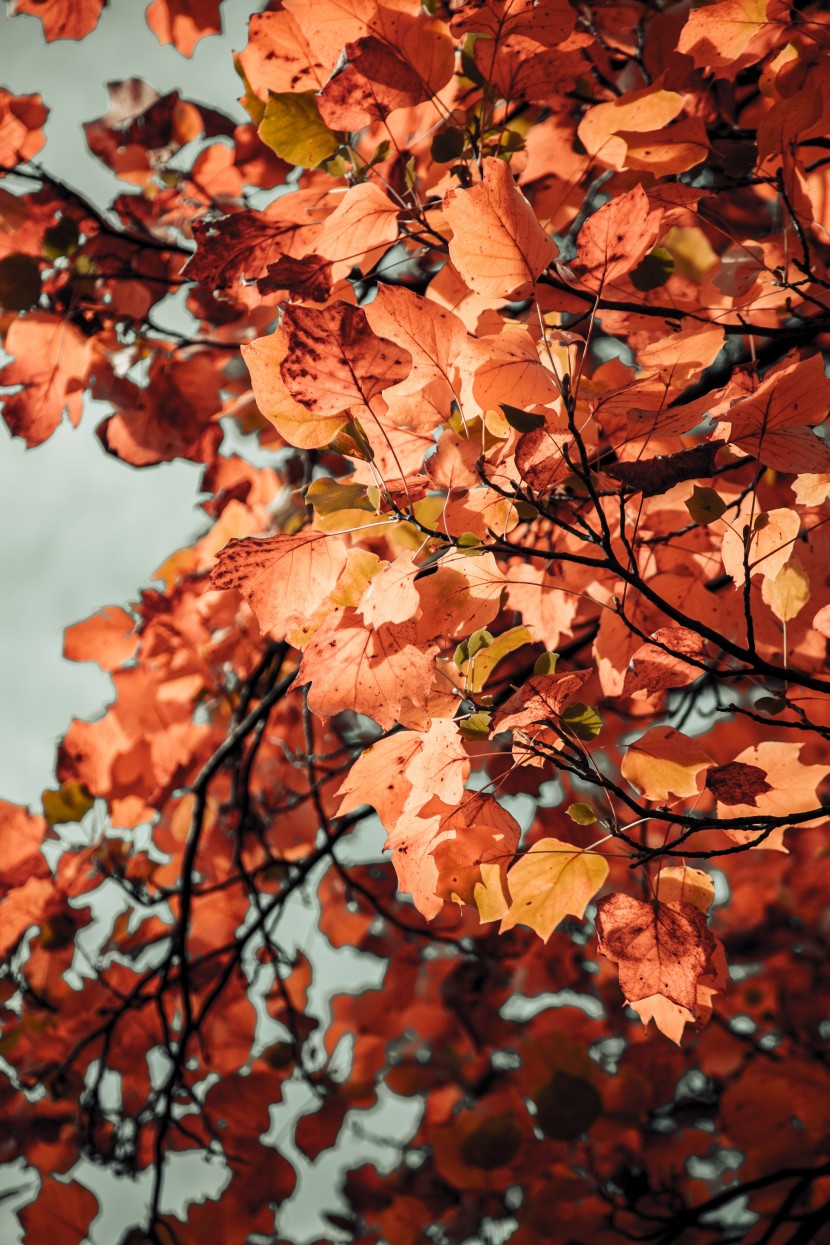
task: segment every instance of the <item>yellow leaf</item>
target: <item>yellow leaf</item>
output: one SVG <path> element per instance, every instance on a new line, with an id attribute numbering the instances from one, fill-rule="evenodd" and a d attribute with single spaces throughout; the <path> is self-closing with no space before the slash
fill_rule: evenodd
<path id="1" fill-rule="evenodd" d="M 583 851 L 572 844 L 552 838 L 545 838 L 534 844 L 506 875 L 512 903 L 502 920 L 500 929 L 502 933 L 518 924 L 524 924 L 535 930 L 543 940 L 547 941 L 555 928 L 568 914 L 582 919 L 587 905 L 605 882 L 609 870 L 607 859 L 596 853 Z"/>
<path id="2" fill-rule="evenodd" d="M 93 804 L 94 799 L 84 785 L 75 781 L 67 783 L 57 791 L 45 790 L 42 795 L 44 815 L 51 825 L 80 821 Z"/>
<path id="3" fill-rule="evenodd" d="M 532 642 L 530 631 L 524 625 L 510 629 L 496 637 L 489 646 L 478 651 L 470 663 L 467 682 L 467 689 L 475 694 L 480 693 L 495 667 L 501 660 L 523 645 Z"/>
<path id="4" fill-rule="evenodd" d="M 326 126 L 319 113 L 314 91 L 307 92 L 270 94 L 258 133 L 262 141 L 288 163 L 306 168 L 314 168 L 334 154 L 340 144 L 339 137 Z"/>
<path id="5" fill-rule="evenodd" d="M 474 893 L 474 900 L 479 913 L 481 924 L 497 920 L 506 916 L 509 906 L 504 894 L 502 882 L 502 869 L 498 862 L 481 862 L 480 867 L 482 882 L 475 882 Z"/>
<path id="6" fill-rule="evenodd" d="M 681 902 L 690 904 L 703 913 L 707 913 L 714 898 L 714 883 L 710 875 L 702 870 L 682 865 L 662 867 L 657 884 L 657 896 L 662 903 L 677 903 Z"/>
<path id="7" fill-rule="evenodd" d="M 765 578 L 762 585 L 762 598 L 779 620 L 785 623 L 795 618 L 805 606 L 811 595 L 809 578 L 797 558 L 791 558 L 774 578 Z"/>
<path id="8" fill-rule="evenodd" d="M 668 727 L 655 727 L 629 748 L 621 766 L 621 774 L 650 800 L 665 802 L 671 794 L 678 797 L 695 796 L 700 790 L 698 775 L 704 770 L 714 765 L 715 761 L 696 741 Z"/>

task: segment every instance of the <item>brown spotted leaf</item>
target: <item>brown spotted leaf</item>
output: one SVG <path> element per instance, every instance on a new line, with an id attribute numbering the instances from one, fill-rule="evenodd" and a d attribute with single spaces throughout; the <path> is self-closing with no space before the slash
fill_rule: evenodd
<path id="1" fill-rule="evenodd" d="M 596 921 L 600 952 L 618 966 L 620 985 L 627 1001 L 633 1002 L 658 995 L 694 1013 L 697 1005 L 699 979 L 711 972 L 711 959 L 717 945 L 701 911 L 687 903 L 646 902 L 627 895 L 614 894 L 599 901 Z"/>
<path id="2" fill-rule="evenodd" d="M 744 805 L 757 806 L 757 797 L 773 789 L 766 780 L 767 776 L 766 771 L 757 766 L 734 761 L 727 764 L 707 770 L 705 782 L 707 787 L 715 796 L 719 802 L 725 805 Z"/>

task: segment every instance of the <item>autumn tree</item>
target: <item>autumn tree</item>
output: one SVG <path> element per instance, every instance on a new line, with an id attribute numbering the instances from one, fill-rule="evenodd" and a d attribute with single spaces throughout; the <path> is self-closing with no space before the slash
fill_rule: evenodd
<path id="1" fill-rule="evenodd" d="M 99 210 L 38 161 L 49 100 L 0 92 L 0 290 L 5 424 L 35 448 L 91 394 L 112 408 L 95 432 L 109 454 L 136 469 L 181 457 L 204 465 L 205 534 L 171 555 L 133 604 L 110 606 L 66 631 L 66 656 L 111 671 L 115 698 L 103 718 L 70 724 L 41 813 L 5 804 L 0 819 L 3 1160 L 26 1159 L 43 1183 L 20 1217 L 30 1245 L 84 1241 L 99 1203 L 72 1171 L 81 1157 L 149 1181 L 143 1216 L 124 1225 L 124 1245 L 288 1240 L 282 1210 L 298 1178 L 271 1126 L 279 1104 L 294 1104 L 290 1151 L 312 1160 L 341 1145 L 342 1202 L 329 1204 L 330 1241 L 575 1243 L 740 1241 L 760 1245 L 830 1241 L 827 798 L 830 757 L 827 640 L 830 635 L 830 387 L 822 355 L 830 330 L 830 16 L 819 0 L 572 4 L 565 0 L 278 0 L 250 17 L 249 43 L 237 56 L 245 120 L 232 100 L 190 101 L 135 79 L 110 84 L 110 112 L 85 126 L 89 149 L 125 183 L 110 211 Z M 297 901 L 315 904 L 326 948 L 384 967 L 380 987 L 320 998 L 315 960 L 291 935 Z M 392 1138 L 393 1164 L 355 1163 L 342 1138 L 387 1093 L 418 1105 L 415 1130 Z M 220 24 L 219 0 L 152 0 L 146 20 L 185 55 Z M 165 1208 L 170 1168 L 185 1151 L 221 1162 L 224 1191 L 175 1215 Z M 105 0 L 17 0 L 16 10 L 40 15 L 47 39 L 85 37 Z M 183 288 L 195 330 L 165 332 L 162 300 Z M 267 468 L 222 449 L 228 423 L 270 455 Z"/>

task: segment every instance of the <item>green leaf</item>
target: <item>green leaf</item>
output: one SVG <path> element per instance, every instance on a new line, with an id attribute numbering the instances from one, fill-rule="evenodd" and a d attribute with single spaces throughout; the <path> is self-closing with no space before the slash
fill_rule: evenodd
<path id="1" fill-rule="evenodd" d="M 379 501 L 378 488 L 370 488 L 364 485 L 345 483 L 327 477 L 314 480 L 306 491 L 306 497 L 320 516 L 327 516 L 343 510 L 362 510 L 377 513 L 377 505 L 375 499 L 369 495 L 374 493 Z"/>
<path id="2" fill-rule="evenodd" d="M 329 444 L 330 449 L 346 457 L 358 458 L 364 461 L 372 461 L 374 453 L 363 429 L 357 420 L 350 420 L 335 436 Z"/>
<path id="3" fill-rule="evenodd" d="M 458 537 L 456 542 L 457 546 L 460 550 L 479 550 L 483 548 L 483 543 L 477 535 L 471 532 L 465 532 Z"/>
<path id="4" fill-rule="evenodd" d="M 531 634 L 526 626 L 519 626 L 506 631 L 494 639 L 490 645 L 471 656 L 467 680 L 467 688 L 475 694 L 481 691 L 498 663 L 521 646 L 532 642 Z"/>
<path id="5" fill-rule="evenodd" d="M 315 168 L 333 155 L 340 144 L 340 137 L 327 128 L 319 113 L 314 91 L 270 94 L 258 133 L 262 141 L 288 163 L 306 168 Z"/>
<path id="6" fill-rule="evenodd" d="M 467 657 L 474 657 L 476 653 L 489 646 L 493 643 L 494 639 L 493 635 L 486 628 L 482 628 L 472 633 L 467 642 Z"/>
<path id="7" fill-rule="evenodd" d="M 583 741 L 590 741 L 597 737 L 603 726 L 602 719 L 596 708 L 577 702 L 564 708 L 561 715 L 561 722 L 568 731 Z"/>
<path id="8" fill-rule="evenodd" d="M 463 738 L 470 741 L 478 741 L 489 737 L 492 715 L 486 712 L 476 712 L 466 719 L 459 722 L 459 731 Z"/>
<path id="9" fill-rule="evenodd" d="M 583 802 L 578 802 L 569 806 L 567 810 L 567 814 L 576 824 L 584 826 L 593 824 L 598 820 L 597 815 L 593 808 L 589 803 Z"/>
<path id="10" fill-rule="evenodd" d="M 630 274 L 631 282 L 637 290 L 644 292 L 663 286 L 674 270 L 674 258 L 670 251 L 662 247 L 657 247 L 648 254 L 644 258 Z"/>
<path id="11" fill-rule="evenodd" d="M 727 508 L 726 504 L 714 489 L 695 485 L 692 497 L 685 503 L 693 522 L 703 525 L 707 524 L 721 517 Z"/>
<path id="12" fill-rule="evenodd" d="M 525 433 L 539 429 L 545 426 L 546 420 L 545 416 L 525 411 L 509 404 L 501 403 L 501 409 L 509 425 L 521 433 Z"/>
<path id="13" fill-rule="evenodd" d="M 534 675 L 549 675 L 554 673 L 557 665 L 559 654 L 551 651 L 547 651 L 540 656 L 535 662 L 533 671 Z"/>

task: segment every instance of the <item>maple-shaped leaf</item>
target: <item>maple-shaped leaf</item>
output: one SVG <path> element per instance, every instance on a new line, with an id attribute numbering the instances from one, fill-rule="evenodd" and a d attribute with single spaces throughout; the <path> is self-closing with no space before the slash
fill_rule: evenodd
<path id="1" fill-rule="evenodd" d="M 650 800 L 665 801 L 672 796 L 684 798 L 698 794 L 702 786 L 700 775 L 706 769 L 715 765 L 715 761 L 696 741 L 667 726 L 656 726 L 627 748 L 620 772 Z"/>
<path id="2" fill-rule="evenodd" d="M 681 1045 L 686 1026 L 691 1025 L 698 1031 L 704 1027 L 711 1017 L 713 1010 L 713 999 L 716 994 L 725 993 L 729 984 L 729 973 L 723 946 L 715 938 L 715 948 L 712 954 L 708 971 L 699 978 L 697 986 L 697 998 L 694 1010 L 679 1005 L 660 993 L 635 1001 L 628 1001 L 628 1005 L 637 1013 L 646 1027 L 652 1020 L 660 1031 L 677 1045 Z M 698 902 L 693 906 L 706 913 Z"/>
<path id="3" fill-rule="evenodd" d="M 316 250 L 332 263 L 332 276 L 334 281 L 348 275 L 354 267 L 366 272 L 373 266 L 397 239 L 400 205 L 393 202 L 389 195 L 374 182 L 366 182 L 351 187 L 346 191 L 335 210 L 326 220 L 316 243 Z"/>
<path id="4" fill-rule="evenodd" d="M 757 797 L 771 790 L 765 771 L 759 767 L 741 762 L 732 762 L 706 770 L 705 785 L 715 796 L 718 801 L 725 805 L 744 805 L 757 806 Z"/>
<path id="5" fill-rule="evenodd" d="M 43 33 L 47 42 L 64 39 L 81 40 L 95 29 L 107 0 L 16 0 L 11 10 L 12 15 L 20 13 L 31 15 L 40 19 L 43 25 Z"/>
<path id="6" fill-rule="evenodd" d="M 741 766 L 741 772 L 747 779 L 749 799 L 724 800 L 719 795 L 718 815 L 722 817 L 770 816 L 785 819 L 788 815 L 807 812 L 822 807 L 818 791 L 830 773 L 830 765 L 821 764 L 805 765 L 800 759 L 802 744 L 766 740 L 741 751 L 731 764 Z M 785 826 L 776 829 L 761 840 L 757 846 L 771 850 L 786 851 L 783 841 Z M 752 844 L 760 836 L 757 830 L 728 829 L 726 833 L 734 842 Z M 752 770 L 763 773 L 766 789 L 753 777 Z"/>
<path id="7" fill-rule="evenodd" d="M 509 297 L 533 284 L 558 253 L 557 248 L 542 228 L 530 204 L 516 185 L 509 164 L 488 156 L 482 163 L 482 180 L 470 189 L 448 191 L 444 199 L 444 214 L 453 231 L 449 247 L 451 261 L 469 287 L 484 297 Z"/>
<path id="8" fill-rule="evenodd" d="M 209 350 L 197 350 L 180 359 L 175 367 L 169 366 L 168 356 L 160 351 L 150 363 L 147 384 L 119 392 L 121 410 L 98 426 L 98 435 L 108 452 L 135 466 L 147 466 L 181 457 L 208 463 L 215 455 L 223 434 L 215 417 L 219 414 L 217 392 L 224 362 Z"/>
<path id="9" fill-rule="evenodd" d="M 215 296 L 222 297 L 226 290 L 233 290 L 239 281 L 263 278 L 272 263 L 279 263 L 285 258 L 284 251 L 292 230 L 280 219 L 274 219 L 262 213 L 249 210 L 234 213 L 222 219 L 196 223 L 193 230 L 198 249 L 182 270 L 188 278 L 209 288 Z"/>
<path id="10" fill-rule="evenodd" d="M 282 635 L 293 626 L 306 622 L 323 603 L 332 591 L 346 563 L 347 547 L 338 537 L 315 531 L 306 531 L 295 536 L 279 535 L 265 539 L 251 538 L 231 541 L 219 554 L 210 578 L 213 586 L 220 589 L 238 589 L 251 607 L 263 632 L 274 629 Z"/>
<path id="11" fill-rule="evenodd" d="M 191 57 L 197 43 L 205 36 L 220 34 L 222 29 L 219 8 L 222 0 L 153 0 L 146 11 L 146 21 L 161 45 L 173 44 L 182 56 Z"/>
<path id="12" fill-rule="evenodd" d="M 95 661 L 103 670 L 112 670 L 121 666 L 135 654 L 139 642 L 133 617 L 121 608 L 105 607 L 95 615 L 66 629 L 64 636 L 64 658 L 73 661 Z"/>
<path id="13" fill-rule="evenodd" d="M 0 897 L 0 957 L 5 959 L 16 946 L 29 928 L 43 923 L 47 918 L 60 912 L 65 907 L 65 898 L 56 888 L 51 877 L 32 876 L 27 878 L 22 884 L 13 886 Z"/>
<path id="14" fill-rule="evenodd" d="M 325 302 L 331 293 L 332 286 L 331 265 L 328 261 L 316 256 L 310 256 L 297 259 L 282 255 L 277 261 L 267 265 L 266 275 L 257 279 L 257 289 L 263 294 L 284 291 L 302 301 Z"/>
<path id="15" fill-rule="evenodd" d="M 585 222 L 577 237 L 577 259 L 568 266 L 587 289 L 599 291 L 636 267 L 653 246 L 659 234 L 663 216 L 660 210 L 651 210 L 648 198 L 640 185 L 610 200 Z"/>
<path id="16" fill-rule="evenodd" d="M 528 728 L 540 725 L 546 725 L 559 717 L 568 700 L 578 691 L 591 675 L 591 670 L 581 670 L 559 674 L 537 675 L 528 680 L 514 695 L 507 700 L 494 717 L 493 725 L 495 730 L 521 730 L 527 734 Z"/>
<path id="17" fill-rule="evenodd" d="M 607 860 L 598 853 L 585 851 L 556 838 L 545 838 L 536 842 L 508 871 L 507 882 L 511 898 L 510 907 L 502 919 L 500 933 L 521 924 L 530 926 L 546 943 L 558 924 L 568 915 L 582 919 L 587 905 L 605 882 L 609 869 Z"/>
<path id="18" fill-rule="evenodd" d="M 515 461 L 522 479 L 534 492 L 544 497 L 574 473 L 573 444 L 570 436 L 556 435 L 543 428 L 522 434 L 516 448 Z"/>
<path id="19" fill-rule="evenodd" d="M 732 405 L 720 418 L 731 423 L 730 441 L 769 467 L 783 472 L 825 472 L 830 470 L 830 447 L 811 431 L 811 427 L 824 421 L 830 408 L 830 377 L 825 376 L 821 354 L 813 354 L 808 359 L 786 362 L 769 372 L 752 395 Z"/>
<path id="20" fill-rule="evenodd" d="M 2 414 L 12 433 L 25 439 L 28 446 L 39 445 L 55 432 L 65 409 L 75 426 L 81 418 L 83 392 L 87 384 L 92 357 L 92 342 L 67 320 L 47 312 L 37 311 L 13 320 L 6 335 L 5 350 L 15 357 L 0 370 L 0 384 L 6 386 L 23 386 L 19 392 L 2 397 Z"/>
<path id="21" fill-rule="evenodd" d="M 10 169 L 33 158 L 44 147 L 45 139 L 42 129 L 50 111 L 44 106 L 40 95 L 17 96 L 0 87 L 0 166 Z"/>
<path id="22" fill-rule="evenodd" d="M 369 629 L 352 609 L 339 609 L 332 612 L 307 645 L 298 677 L 299 683 L 311 682 L 308 703 L 317 716 L 326 719 L 346 710 L 366 714 L 386 730 L 401 719 L 403 706 L 421 729 L 428 724 L 427 706 L 434 676 L 438 645 L 424 642 L 415 623 L 385 624 L 375 630 Z"/>
<path id="23" fill-rule="evenodd" d="M 356 414 L 369 408 L 371 402 L 383 389 L 404 379 L 408 375 L 412 358 L 405 349 L 372 333 L 364 309 L 337 302 L 321 310 L 297 307 L 288 308 L 282 327 L 285 334 L 286 354 L 280 366 L 282 379 L 295 402 L 316 416 L 326 418 L 343 415 L 343 423 L 348 421 L 344 412 L 350 410 Z"/>
<path id="24" fill-rule="evenodd" d="M 451 554 L 444 558 L 436 571 L 418 580 L 417 587 L 424 616 L 429 619 L 437 634 L 456 637 L 484 628 L 499 614 L 501 595 L 505 585 L 504 577 L 493 555 L 486 553 L 479 557 L 471 558 Z"/>
<path id="25" fill-rule="evenodd" d="M 711 960 L 717 945 L 702 913 L 689 903 L 646 902 L 627 895 L 613 894 L 599 901 L 596 920 L 599 952 L 618 965 L 620 985 L 627 1002 L 634 1003 L 654 995 L 659 995 L 694 1014 L 696 1010 L 700 978 L 712 972 Z"/>

